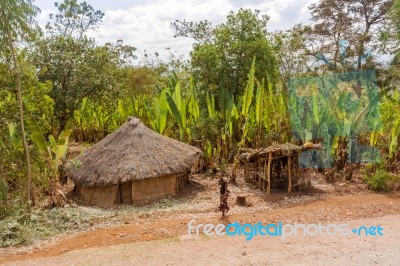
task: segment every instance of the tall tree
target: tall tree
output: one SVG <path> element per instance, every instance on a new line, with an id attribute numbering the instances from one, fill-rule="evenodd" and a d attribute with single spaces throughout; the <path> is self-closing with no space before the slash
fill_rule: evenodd
<path id="1" fill-rule="evenodd" d="M 356 61 L 355 68 L 359 69 L 363 67 L 363 61 L 368 50 L 376 52 L 381 48 L 381 43 L 377 41 L 380 33 L 379 29 L 384 24 L 387 19 L 388 11 L 393 4 L 393 0 L 322 0 L 317 3 L 311 4 L 310 9 L 314 23 L 313 28 L 313 38 L 310 38 L 314 45 L 314 55 L 323 54 L 324 60 L 329 61 L 333 68 L 341 67 L 348 68 L 354 68 L 353 64 L 345 64 L 341 56 L 343 47 L 347 48 L 347 55 Z M 370 66 L 375 62 L 367 62 Z"/>
<path id="2" fill-rule="evenodd" d="M 389 40 L 388 40 L 390 48 L 389 50 L 393 56 L 393 59 L 390 64 L 389 73 L 387 80 L 385 85 L 390 89 L 399 88 L 400 84 L 400 0 L 396 0 L 393 5 L 390 11 L 390 16 L 391 20 L 388 26 L 387 35 Z"/>
<path id="3" fill-rule="evenodd" d="M 27 0 L 0 0 L 0 52 L 3 56 L 16 80 L 16 95 L 18 100 L 20 125 L 26 161 L 27 187 L 27 196 L 29 211 L 31 210 L 31 201 L 34 202 L 32 191 L 32 179 L 30 159 L 29 150 L 26 138 L 26 134 L 24 120 L 24 106 L 22 98 L 22 91 L 21 78 L 22 74 L 17 51 L 18 42 L 30 42 L 35 38 L 38 31 L 34 18 L 39 11 L 37 7 L 33 5 L 33 1 Z"/>
<path id="4" fill-rule="evenodd" d="M 51 14 L 50 17 L 53 21 L 47 23 L 46 27 L 52 34 L 65 37 L 70 36 L 74 37 L 81 38 L 89 31 L 96 30 L 100 24 L 104 15 L 104 13 L 99 10 L 94 10 L 94 8 L 86 2 L 78 3 L 77 0 L 66 0 L 62 3 L 55 2 L 55 6 L 57 7 L 59 14 Z"/>
<path id="5" fill-rule="evenodd" d="M 400 40 L 400 0 L 395 0 L 392 7 L 390 11 L 390 16 L 392 20 L 396 30 L 397 35 L 397 39 Z"/>
<path id="6" fill-rule="evenodd" d="M 214 27 L 207 21 L 203 21 L 195 23 L 183 21 L 183 22 L 176 21 L 172 26 L 176 33 L 175 36 L 190 37 L 195 40 L 191 54 L 191 62 L 194 74 L 197 77 L 199 85 L 203 85 L 204 88 L 213 88 L 216 92 L 218 88 L 226 87 L 233 95 L 242 95 L 247 79 L 247 75 L 251 66 L 253 58 L 256 57 L 256 75 L 260 80 L 268 75 L 272 79 L 276 74 L 276 60 L 270 43 L 267 37 L 267 23 L 269 19 L 267 15 L 261 15 L 259 11 L 253 11 L 246 9 L 241 9 L 237 12 L 231 12 L 227 17 L 225 22 Z"/>
<path id="7" fill-rule="evenodd" d="M 31 52 L 32 60 L 39 70 L 39 81 L 52 81 L 53 88 L 50 94 L 55 102 L 55 116 L 59 123 L 59 132 L 63 131 L 74 112 L 78 108 L 85 97 L 92 99 L 98 99 L 103 95 L 117 90 L 115 85 L 118 79 L 116 72 L 118 68 L 129 63 L 136 48 L 123 44 L 122 40 L 114 44 L 96 45 L 95 40 L 87 36 L 89 32 L 95 30 L 99 25 L 104 14 L 100 11 L 95 11 L 91 6 L 84 2 L 78 4 L 76 0 L 66 0 L 60 4 L 56 3 L 59 13 L 55 15 L 51 15 L 52 21 L 47 24 L 47 37 L 39 41 L 35 51 Z"/>
<path id="8" fill-rule="evenodd" d="M 306 26 L 299 24 L 288 30 L 284 31 L 277 31 L 270 34 L 271 42 L 276 55 L 277 63 L 279 67 L 281 77 L 283 80 L 287 80 L 290 78 L 299 74 L 303 74 L 311 71 L 308 58 L 309 53 L 309 49 L 307 46 L 307 39 L 311 30 L 311 26 Z"/>

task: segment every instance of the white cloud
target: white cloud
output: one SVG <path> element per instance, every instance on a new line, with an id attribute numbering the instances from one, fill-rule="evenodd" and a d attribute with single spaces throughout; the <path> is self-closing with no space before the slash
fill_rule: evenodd
<path id="1" fill-rule="evenodd" d="M 151 53 L 158 52 L 165 55 L 165 48 L 171 48 L 171 50 L 187 56 L 191 48 L 192 40 L 185 38 L 173 38 L 174 33 L 169 24 L 176 20 L 198 21 L 206 19 L 216 24 L 223 22 L 230 11 L 236 11 L 240 8 L 258 9 L 261 13 L 270 15 L 270 21 L 268 26 L 270 30 L 287 29 L 296 24 L 301 22 L 306 23 L 309 17 L 308 5 L 317 0 L 249 0 L 245 1 L 237 0 L 155 0 L 151 1 L 143 1 L 132 3 L 130 8 L 122 9 L 102 10 L 105 14 L 103 21 L 98 33 L 92 35 L 101 43 L 110 42 L 114 42 L 121 38 L 125 43 L 134 46 L 140 51 L 146 50 Z M 48 14 L 54 12 L 49 10 L 42 10 L 39 21 L 43 21 Z M 103 1 L 96 1 L 91 5 L 97 10 L 96 3 L 100 5 Z"/>
<path id="2" fill-rule="evenodd" d="M 169 24 L 176 20 L 180 20 L 185 19 L 189 21 L 197 21 L 205 19 L 218 23 L 234 8 L 228 0 L 218 1 L 198 1 L 192 0 L 188 1 L 170 0 L 164 0 L 133 7 L 126 10 L 120 10 L 106 11 L 102 26 L 99 31 L 102 42 L 113 41 L 121 39 L 126 43 L 134 46 L 141 50 L 146 50 L 150 52 L 158 51 L 162 53 L 167 48 L 178 51 L 178 53 L 187 54 L 191 48 L 192 41 L 184 38 L 173 38 L 174 33 Z"/>

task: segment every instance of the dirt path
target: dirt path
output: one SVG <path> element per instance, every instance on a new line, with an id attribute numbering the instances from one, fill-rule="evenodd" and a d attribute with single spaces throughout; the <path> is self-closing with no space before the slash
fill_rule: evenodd
<path id="1" fill-rule="evenodd" d="M 132 254 L 140 254 L 138 261 L 146 262 L 146 259 L 162 260 L 161 251 L 155 250 L 157 256 L 153 256 L 149 249 L 149 244 L 142 242 L 153 240 L 175 241 L 187 232 L 187 224 L 191 218 L 184 218 L 178 219 L 172 215 L 169 219 L 155 220 L 149 217 L 149 221 L 142 220 L 134 224 L 115 227 L 98 229 L 60 238 L 53 243 L 43 245 L 30 253 L 15 255 L 5 255 L 0 257 L 0 263 L 9 263 L 19 261 L 26 261 L 20 263 L 32 264 L 34 260 L 39 259 L 40 263 L 49 262 L 59 259 L 61 261 L 67 257 L 82 253 L 81 259 L 93 256 L 98 258 L 95 264 L 110 262 L 113 256 L 117 256 L 116 263 L 123 264 L 125 256 L 127 262 L 132 260 Z M 400 214 L 400 194 L 354 194 L 356 195 L 336 196 L 320 199 L 310 203 L 281 209 L 267 209 L 249 213 L 233 213 L 225 219 L 221 220 L 218 213 L 197 218 L 196 223 L 230 223 L 236 221 L 243 223 L 255 223 L 259 221 L 265 224 L 274 223 L 281 221 L 287 223 L 301 222 L 302 223 L 335 222 L 359 219 L 370 219 L 358 222 L 381 223 L 380 219 L 371 219 L 377 217 Z M 288 252 L 278 253 L 279 248 L 287 248 L 292 246 L 291 242 L 278 241 L 279 245 L 275 245 L 277 241 L 273 239 L 253 240 L 247 243 L 244 239 L 230 238 L 226 240 L 214 239 L 205 241 L 183 242 L 173 243 L 176 253 L 195 261 L 195 253 L 206 254 L 210 253 L 219 258 L 220 263 L 224 263 L 223 256 L 230 257 L 234 255 L 221 255 L 211 248 L 213 242 L 218 248 L 226 241 L 230 242 L 227 252 L 220 247 L 221 254 L 228 252 L 237 256 L 236 252 L 249 263 L 267 262 L 277 263 L 278 261 L 271 260 L 253 261 L 254 255 L 243 255 L 237 250 L 242 250 L 242 245 L 251 245 L 248 254 L 257 250 L 263 254 L 260 258 L 269 258 L 267 251 L 271 248 L 276 251 L 272 253 L 278 259 L 283 253 L 292 258 Z M 360 250 L 359 243 L 365 243 L 367 249 L 377 247 L 375 243 L 380 243 L 379 249 L 386 250 L 390 253 L 395 246 L 400 252 L 398 243 L 390 244 L 394 235 L 399 239 L 400 230 L 400 216 L 392 216 L 387 222 L 387 228 L 393 228 L 393 232 L 371 242 L 369 238 L 359 239 L 348 238 L 342 239 L 335 238 L 329 239 L 322 238 L 314 243 L 315 239 L 302 238 L 295 242 L 294 249 L 297 253 L 297 261 L 303 254 L 318 252 L 313 257 L 322 255 L 318 249 L 320 240 L 322 246 L 326 246 L 324 253 L 333 251 L 332 255 L 338 256 L 342 253 L 351 256 L 346 250 L 358 250 L 352 255 L 357 255 Z M 126 251 L 117 244 L 127 244 L 128 249 L 133 249 L 132 253 Z M 90 263 L 80 262 L 77 256 L 74 263 L 66 261 L 68 265 L 77 263 L 85 265 Z M 169 245 L 157 244 L 161 250 L 168 249 Z M 111 255 L 107 250 L 115 252 L 122 250 L 120 254 Z M 98 251 L 102 252 L 101 257 L 93 255 Z M 342 248 L 342 240 L 349 245 Z M 181 263 L 177 255 L 175 263 Z M 200 245 L 204 245 L 205 249 L 201 249 Z M 201 252 L 208 249 L 210 252 Z M 142 244 L 131 244 L 136 242 Z"/>
<path id="2" fill-rule="evenodd" d="M 288 265 L 397 265 L 400 259 L 400 246 L 398 242 L 400 238 L 400 215 L 367 219 L 355 220 L 348 222 L 351 227 L 366 225 L 379 225 L 384 229 L 383 236 L 340 236 L 336 237 L 326 236 L 305 237 L 303 236 L 291 237 L 286 240 L 270 237 L 255 237 L 252 241 L 247 241 L 242 237 L 231 237 L 225 236 L 217 238 L 183 241 L 176 240 L 166 241 L 153 241 L 145 243 L 134 243 L 72 251 L 59 256 L 19 262 L 14 265 L 146 265 Z"/>

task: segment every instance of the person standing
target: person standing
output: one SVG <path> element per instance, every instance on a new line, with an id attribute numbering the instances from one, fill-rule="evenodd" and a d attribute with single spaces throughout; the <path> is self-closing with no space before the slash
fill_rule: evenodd
<path id="1" fill-rule="evenodd" d="M 218 180 L 218 184 L 220 191 L 220 202 L 219 211 L 223 212 L 222 213 L 222 217 L 225 217 L 225 215 L 230 209 L 227 202 L 229 195 L 230 191 L 228 189 L 228 182 L 225 180 L 224 179 L 222 175 L 221 174 L 219 181 Z"/>

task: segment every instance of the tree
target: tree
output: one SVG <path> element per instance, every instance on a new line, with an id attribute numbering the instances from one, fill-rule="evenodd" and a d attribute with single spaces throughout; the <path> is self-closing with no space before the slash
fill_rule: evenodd
<path id="1" fill-rule="evenodd" d="M 41 41 L 32 55 L 34 61 L 39 70 L 39 78 L 42 82 L 48 80 L 52 82 L 53 87 L 50 96 L 55 100 L 55 116 L 59 123 L 59 132 L 63 131 L 69 119 L 85 97 L 99 100 L 102 96 L 106 96 L 117 92 L 117 86 L 119 75 L 118 69 L 122 64 L 121 53 L 126 53 L 131 54 L 132 50 L 130 46 L 123 47 L 123 51 L 116 50 L 115 46 L 108 44 L 101 46 L 96 46 L 89 38 L 83 38 L 79 40 L 69 37 L 55 36 Z"/>
<path id="2" fill-rule="evenodd" d="M 31 41 L 35 38 L 38 31 L 34 18 L 39 11 L 37 7 L 32 4 L 32 1 L 28 0 L 0 0 L 0 51 L 9 67 L 10 71 L 16 80 L 16 94 L 18 101 L 20 126 L 26 161 L 26 172 L 28 181 L 27 188 L 27 196 L 29 211 L 31 210 L 31 205 L 30 201 L 34 202 L 32 191 L 32 178 L 30 160 L 29 150 L 26 138 L 26 134 L 24 120 L 24 109 L 22 97 L 21 70 L 18 55 L 17 46 L 17 42 L 27 42 Z"/>
<path id="3" fill-rule="evenodd" d="M 94 10 L 93 7 L 86 2 L 85 1 L 79 4 L 76 0 L 65 0 L 61 4 L 56 2 L 55 5 L 58 9 L 59 13 L 55 15 L 53 14 L 50 15 L 50 19 L 54 19 L 54 23 L 48 22 L 46 27 L 53 35 L 57 35 L 65 37 L 70 36 L 74 37 L 81 38 L 89 31 L 97 29 L 102 20 L 104 13 L 99 10 Z"/>
<path id="4" fill-rule="evenodd" d="M 211 88 L 216 92 L 218 88 L 224 87 L 228 89 L 230 93 L 236 96 L 242 95 L 247 79 L 247 75 L 251 66 L 253 58 L 256 57 L 256 75 L 260 80 L 265 77 L 276 78 L 276 62 L 272 48 L 269 41 L 266 36 L 267 32 L 266 26 L 269 19 L 265 14 L 261 16 L 259 11 L 253 11 L 246 9 L 241 9 L 236 13 L 232 12 L 226 17 L 226 22 L 214 27 L 207 21 L 203 21 L 195 23 L 183 21 L 183 22 L 176 21 L 172 26 L 176 32 L 175 36 L 190 37 L 195 40 L 191 54 L 191 63 L 193 72 L 198 82 L 204 88 Z"/>
<path id="5" fill-rule="evenodd" d="M 290 29 L 285 31 L 279 31 L 272 33 L 270 37 L 276 56 L 282 80 L 287 80 L 290 78 L 299 74 L 303 74 L 311 71 L 308 58 L 309 53 L 309 49 L 307 46 L 307 38 L 311 30 L 311 26 L 305 26 L 301 25 L 297 25 Z"/>
<path id="6" fill-rule="evenodd" d="M 199 44 L 211 43 L 213 39 L 213 30 L 212 23 L 207 20 L 205 20 L 197 22 L 189 22 L 185 20 L 181 21 L 177 20 L 171 24 L 175 31 L 174 37 L 187 37 L 192 38 Z"/>
<path id="7" fill-rule="evenodd" d="M 400 0 L 396 0 L 393 5 L 390 11 L 390 15 L 391 23 L 389 23 L 390 41 L 392 44 L 392 48 L 390 52 L 394 55 L 393 59 L 390 64 L 389 73 L 387 83 L 387 87 L 393 89 L 399 86 L 400 82 L 400 24 Z"/>
<path id="8" fill-rule="evenodd" d="M 366 54 L 379 51 L 382 43 L 377 42 L 380 32 L 380 27 L 384 24 L 387 19 L 387 14 L 394 0 L 352 0 L 348 1 L 342 0 L 338 1 L 334 0 L 322 0 L 313 4 L 309 7 L 311 11 L 312 19 L 315 22 L 313 26 L 313 33 L 310 39 L 311 43 L 314 47 L 313 51 L 313 55 L 326 62 L 330 62 L 329 64 L 331 68 L 341 67 L 345 69 L 353 68 L 353 62 L 356 62 L 355 67 L 360 70 L 363 66 L 363 62 L 366 58 Z M 353 59 L 350 64 L 343 61 L 343 47 L 346 47 L 346 57 Z M 377 63 L 372 61 L 373 57 L 369 56 L 366 64 L 370 66 Z"/>
<path id="9" fill-rule="evenodd" d="M 31 54 L 32 60 L 39 70 L 38 76 L 40 81 L 51 81 L 53 86 L 50 96 L 55 100 L 55 116 L 59 123 L 59 132 L 64 130 L 69 120 L 84 98 L 99 99 L 103 96 L 117 92 L 118 68 L 130 64 L 135 48 L 124 44 L 120 40 L 114 44 L 108 43 L 102 46 L 97 46 L 94 40 L 85 35 L 90 31 L 97 28 L 104 14 L 100 11 L 96 11 L 85 2 L 79 4 L 74 0 L 66 0 L 61 4 L 55 3 L 60 13 L 52 17 L 54 23 L 47 23 L 48 35 L 37 43 L 36 49 Z"/>
<path id="10" fill-rule="evenodd" d="M 400 40 L 400 0 L 395 0 L 392 7 L 390 11 L 390 15 L 391 19 L 393 22 L 393 24 L 395 27 L 397 35 L 397 39 Z"/>

